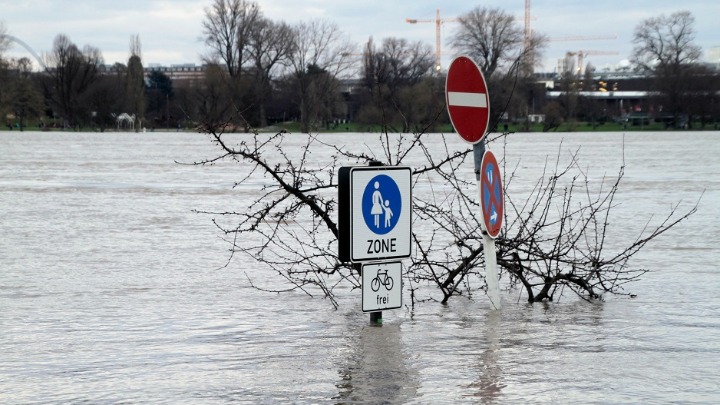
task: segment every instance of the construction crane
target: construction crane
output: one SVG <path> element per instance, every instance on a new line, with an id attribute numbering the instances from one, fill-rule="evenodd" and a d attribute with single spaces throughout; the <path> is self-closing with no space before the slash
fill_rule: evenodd
<path id="1" fill-rule="evenodd" d="M 618 55 L 618 52 L 610 51 L 581 50 L 575 52 L 567 52 L 566 55 L 567 59 L 577 55 L 577 65 L 576 67 L 578 76 L 584 74 L 584 58 L 588 56 L 595 55 Z"/>
<path id="2" fill-rule="evenodd" d="M 598 40 L 613 40 L 618 38 L 617 34 L 611 35 L 583 36 L 565 36 L 548 38 L 549 42 L 577 41 Z M 530 46 L 532 34 L 531 19 L 531 0 L 525 0 L 525 12 L 524 21 L 525 25 L 524 34 L 524 44 L 526 49 Z M 577 53 L 573 53 L 573 56 L 577 55 L 578 59 L 578 66 L 580 73 L 582 72 L 583 58 L 588 55 L 588 52 L 592 52 L 593 55 L 600 55 L 602 51 L 578 51 Z M 606 53 L 609 55 L 613 55 L 618 53 Z"/>
<path id="3" fill-rule="evenodd" d="M 554 42 L 558 42 L 567 41 L 569 42 L 574 41 L 597 40 L 613 40 L 618 38 L 617 34 L 613 34 L 611 35 L 587 36 L 569 36 L 557 37 L 549 38 L 549 41 Z"/>
<path id="4" fill-rule="evenodd" d="M 553 42 L 566 41 L 573 41 L 596 40 L 600 40 L 617 39 L 617 33 L 612 35 L 588 36 L 567 36 L 550 38 L 547 40 Z M 524 33 L 525 47 L 529 46 L 532 37 L 531 16 L 531 0 L 525 0 Z"/>
<path id="5" fill-rule="evenodd" d="M 531 41 L 532 32 L 531 23 L 531 11 L 530 13 L 531 5 L 531 0 L 525 0 L 524 30 L 524 49 L 529 49 Z"/>
<path id="6" fill-rule="evenodd" d="M 425 20 L 417 19 L 406 18 L 406 22 L 411 24 L 424 23 L 435 23 L 436 27 L 436 57 L 435 70 L 439 72 L 441 69 L 441 27 L 443 23 L 450 22 L 454 22 L 458 20 L 455 18 L 446 18 L 444 19 L 440 17 L 440 9 L 436 9 L 436 19 L 429 19 Z"/>

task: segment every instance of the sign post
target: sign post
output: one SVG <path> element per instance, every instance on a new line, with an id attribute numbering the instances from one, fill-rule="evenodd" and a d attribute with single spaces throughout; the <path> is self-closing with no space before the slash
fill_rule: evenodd
<path id="1" fill-rule="evenodd" d="M 490 114 L 490 105 L 486 81 L 482 72 L 475 62 L 467 56 L 460 56 L 451 61 L 446 80 L 446 102 L 451 122 L 462 139 L 473 145 L 476 178 L 478 182 L 481 203 L 487 198 L 490 205 L 487 212 L 482 208 L 483 226 L 483 245 L 486 263 L 486 278 L 488 285 L 488 295 L 494 308 L 501 309 L 497 268 L 497 261 L 494 240 L 502 226 L 503 210 L 502 186 L 499 169 L 493 154 L 486 150 L 483 142 L 488 130 Z M 485 158 L 489 152 L 495 165 L 485 166 Z M 486 195 L 485 188 L 491 193 Z"/>
<path id="2" fill-rule="evenodd" d="M 504 198 L 499 166 L 494 155 L 490 150 L 486 150 L 483 155 L 478 185 L 480 189 L 482 224 L 484 229 L 483 238 L 487 273 L 486 278 L 488 286 L 488 295 L 494 307 L 499 310 L 501 307 L 497 269 L 497 260 L 495 248 L 495 238 L 499 235 L 502 225 L 504 214 Z"/>

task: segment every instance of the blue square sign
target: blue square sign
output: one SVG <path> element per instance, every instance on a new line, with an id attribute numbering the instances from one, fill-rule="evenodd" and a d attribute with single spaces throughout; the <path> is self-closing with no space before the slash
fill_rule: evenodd
<path id="1" fill-rule="evenodd" d="M 412 212 L 411 177 L 411 169 L 406 167 L 351 167 L 347 173 L 348 186 L 340 188 L 339 209 L 341 218 L 340 223 L 341 260 L 347 260 L 354 262 L 386 260 L 409 257 L 411 242 L 411 216 Z M 344 244 L 349 250 L 349 254 L 343 251 Z"/>

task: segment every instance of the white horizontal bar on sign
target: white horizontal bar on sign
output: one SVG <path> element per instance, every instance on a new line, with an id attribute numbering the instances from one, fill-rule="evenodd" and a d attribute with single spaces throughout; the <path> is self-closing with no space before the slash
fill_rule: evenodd
<path id="1" fill-rule="evenodd" d="M 485 93 L 457 92 L 448 92 L 448 101 L 449 105 L 454 106 L 470 107 L 487 108 L 487 101 Z"/>

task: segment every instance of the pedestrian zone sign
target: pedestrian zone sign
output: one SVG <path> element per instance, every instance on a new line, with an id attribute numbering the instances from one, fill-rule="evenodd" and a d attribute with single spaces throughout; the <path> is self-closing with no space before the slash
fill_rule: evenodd
<path id="1" fill-rule="evenodd" d="M 411 169 L 406 167 L 369 166 L 371 167 L 341 167 L 339 178 L 339 228 L 340 260 L 349 262 L 376 261 L 410 257 L 412 200 L 411 193 Z"/>

